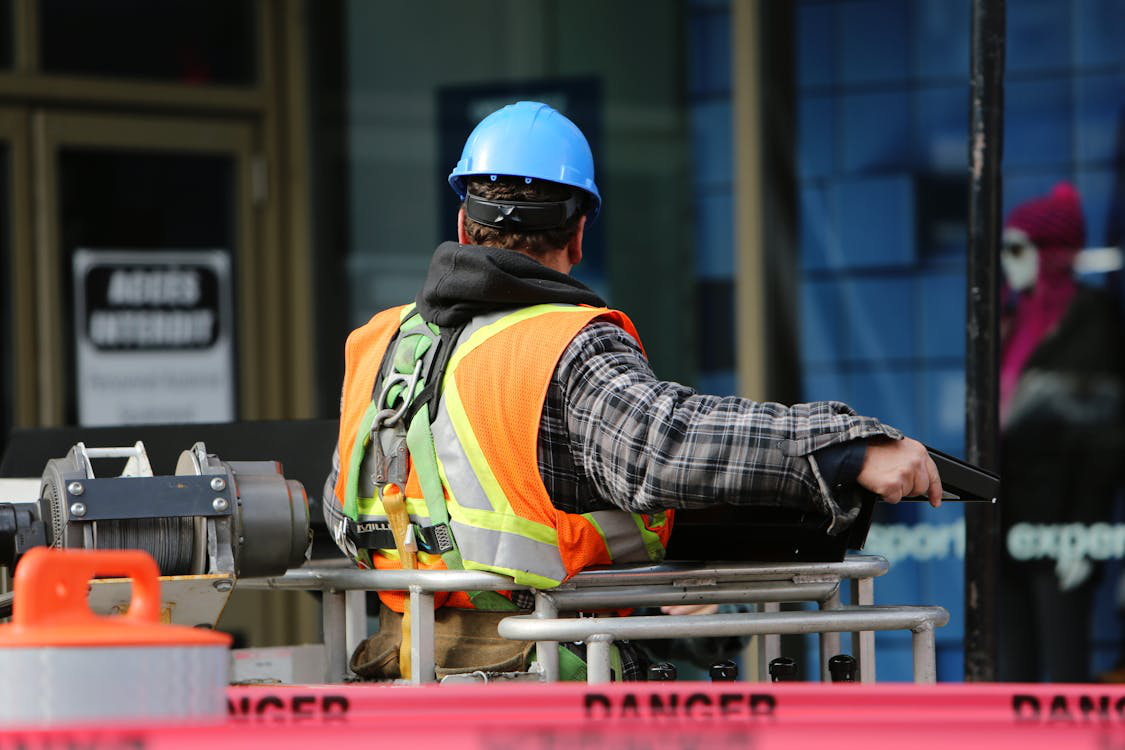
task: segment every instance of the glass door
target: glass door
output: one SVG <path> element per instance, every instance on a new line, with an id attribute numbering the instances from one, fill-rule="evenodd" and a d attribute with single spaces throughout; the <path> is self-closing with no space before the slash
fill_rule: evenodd
<path id="1" fill-rule="evenodd" d="M 11 296 L 3 293 L 0 297 L 0 456 L 2 456 L 8 433 L 13 423 L 15 377 L 13 343 L 15 331 L 13 306 Z M 11 159 L 11 146 L 6 138 L 0 141 L 0 276 L 6 279 L 11 278 L 13 268 L 11 246 L 10 227 L 12 184 L 10 165 Z"/>
<path id="2" fill-rule="evenodd" d="M 0 280 L 0 333 L 0 455 L 2 455 L 9 431 L 15 426 L 29 424 L 34 416 L 33 369 L 23 364 L 32 360 L 33 335 L 20 322 L 30 318 L 32 280 L 30 272 L 32 252 L 30 244 L 29 197 L 26 190 L 22 189 L 28 168 L 27 118 L 20 110 L 0 108 Z"/>
<path id="3" fill-rule="evenodd" d="M 35 114 L 36 178 L 43 201 L 38 210 L 37 274 L 43 294 L 37 301 L 41 378 L 47 383 L 40 400 L 42 423 L 125 424 L 147 422 L 221 421 L 260 416 L 270 387 L 266 326 L 274 298 L 260 259 L 255 192 L 262 180 L 255 166 L 253 125 L 229 120 L 113 116 L 43 112 Z"/>

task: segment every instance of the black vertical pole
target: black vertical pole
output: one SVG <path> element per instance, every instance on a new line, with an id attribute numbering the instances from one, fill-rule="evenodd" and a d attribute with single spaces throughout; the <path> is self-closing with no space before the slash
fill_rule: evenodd
<path id="1" fill-rule="evenodd" d="M 1005 0 L 972 0 L 970 133 L 969 138 L 969 181 L 966 380 L 966 460 L 991 470 L 998 467 L 999 244 L 1001 231 L 1001 170 L 1003 122 L 1003 85 L 1005 29 Z M 994 681 L 997 675 L 998 585 L 1000 554 L 998 506 L 991 504 L 968 504 L 966 510 L 965 587 L 965 679 L 969 681 Z"/>

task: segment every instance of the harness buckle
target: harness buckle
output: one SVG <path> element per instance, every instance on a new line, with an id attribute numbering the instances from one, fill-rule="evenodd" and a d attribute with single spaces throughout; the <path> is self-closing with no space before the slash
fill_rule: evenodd
<path id="1" fill-rule="evenodd" d="M 439 554 L 444 554 L 451 551 L 455 548 L 450 530 L 447 524 L 442 523 L 431 526 L 434 545 Z"/>
<path id="2" fill-rule="evenodd" d="M 395 442 L 391 454 L 385 457 L 385 470 L 386 482 L 396 484 L 405 491 L 405 486 L 408 476 L 408 448 L 405 436 L 399 436 Z"/>
<path id="3" fill-rule="evenodd" d="M 413 398 L 413 393 L 421 376 L 423 362 L 419 360 L 410 374 L 393 373 L 386 378 L 377 403 L 384 407 L 374 416 L 370 431 L 373 454 L 374 471 L 371 476 L 372 482 L 378 490 L 389 483 L 397 484 L 404 489 L 408 474 L 408 450 L 404 436 L 397 436 L 390 457 L 384 452 L 380 435 L 383 430 L 399 428 Z M 391 388 L 400 382 L 404 386 L 397 399 L 398 405 L 393 407 L 386 403 Z"/>
<path id="4" fill-rule="evenodd" d="M 381 489 L 387 482 L 387 460 L 381 444 L 377 429 L 374 426 L 371 431 L 371 443 L 373 471 L 370 476 L 372 483 L 377 489 Z M 378 422 L 380 415 L 384 412 L 380 412 L 376 417 L 374 424 Z"/>

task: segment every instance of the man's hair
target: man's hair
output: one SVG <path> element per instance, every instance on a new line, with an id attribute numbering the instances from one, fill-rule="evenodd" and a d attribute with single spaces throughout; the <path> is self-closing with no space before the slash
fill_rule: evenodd
<path id="1" fill-rule="evenodd" d="M 533 254 L 543 254 L 565 247 L 576 234 L 580 218 L 588 207 L 588 201 L 583 191 L 562 184 L 541 180 L 532 180 L 529 184 L 524 178 L 499 175 L 494 181 L 489 177 L 471 177 L 466 181 L 467 192 L 475 196 L 491 200 L 538 202 L 565 201 L 575 194 L 580 195 L 580 210 L 562 227 L 547 230 L 511 232 L 483 225 L 464 215 L 464 229 L 473 244 L 527 251 Z"/>

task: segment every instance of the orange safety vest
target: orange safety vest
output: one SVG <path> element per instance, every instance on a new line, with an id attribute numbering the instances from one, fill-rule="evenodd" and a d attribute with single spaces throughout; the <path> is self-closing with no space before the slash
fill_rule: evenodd
<path id="1" fill-rule="evenodd" d="M 581 328 L 597 318 L 614 322 L 640 341 L 633 324 L 623 313 L 605 308 L 549 304 L 478 316 L 462 331 L 443 373 L 442 395 L 431 425 L 451 531 L 466 568 L 499 573 L 536 588 L 551 588 L 585 568 L 614 563 L 662 561 L 674 513 L 632 514 L 616 510 L 577 514 L 564 513 L 553 506 L 538 470 L 537 445 L 542 409 L 549 382 L 562 354 Z M 386 522 L 380 499 L 352 496 L 353 507 L 348 504 L 349 487 L 360 480 L 357 432 L 369 424 L 373 390 L 386 351 L 404 321 L 414 315 L 412 305 L 382 311 L 348 337 L 339 435 L 340 471 L 335 490 L 336 500 L 353 521 Z M 425 527 L 428 514 L 413 459 L 403 493 L 412 522 Z M 400 568 L 395 549 L 361 550 L 359 563 L 381 569 Z M 472 607 L 468 594 L 436 592 L 435 606 Z M 447 568 L 440 555 L 418 552 L 419 569 Z M 403 611 L 404 592 L 378 592 L 382 601 L 396 611 Z"/>

